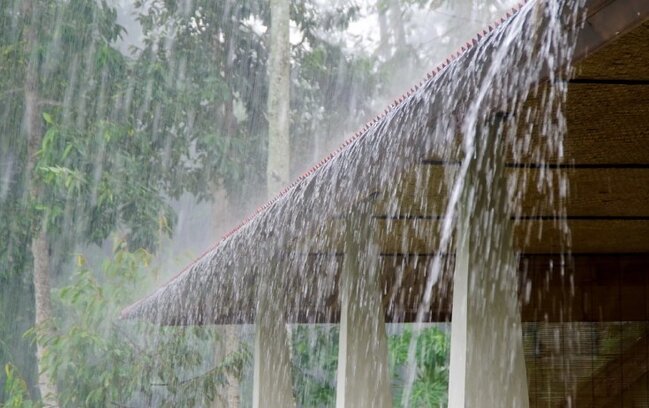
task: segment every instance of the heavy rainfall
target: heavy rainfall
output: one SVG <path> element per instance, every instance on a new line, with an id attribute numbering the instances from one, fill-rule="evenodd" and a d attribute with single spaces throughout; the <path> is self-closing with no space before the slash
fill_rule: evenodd
<path id="1" fill-rule="evenodd" d="M 573 239 L 566 204 L 571 192 L 570 161 L 563 148 L 569 124 L 565 107 L 587 1 L 433 0 L 1 0 L 0 15 L 0 407 L 431 407 L 570 406 L 579 374 L 571 368 L 570 352 L 580 352 L 581 326 L 541 316 L 535 322 L 521 321 L 519 308 L 557 286 L 574 297 L 574 282 L 568 267 Z M 518 268 L 525 249 L 551 239 L 553 255 L 540 286 Z M 561 349 L 552 356 L 555 378 L 534 361 L 542 345 Z M 471 384 L 465 369 L 488 381 Z"/>

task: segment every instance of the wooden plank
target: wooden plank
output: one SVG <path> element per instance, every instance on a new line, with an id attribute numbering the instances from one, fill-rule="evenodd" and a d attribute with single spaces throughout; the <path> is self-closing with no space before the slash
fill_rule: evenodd
<path id="1" fill-rule="evenodd" d="M 593 78 L 638 79 L 649 79 L 649 44 L 649 22 L 644 23 L 630 32 L 616 39 L 611 43 L 602 49 L 598 50 L 576 66 L 576 78 Z"/>
<path id="2" fill-rule="evenodd" d="M 530 97 L 523 111 L 529 118 L 519 120 L 517 143 L 510 148 L 508 161 L 523 163 L 558 162 L 557 152 L 562 151 L 563 163 L 594 164 L 616 164 L 639 163 L 647 164 L 649 160 L 649 127 L 646 120 L 649 115 L 649 85 L 636 85 L 625 83 L 588 83 L 578 82 L 568 84 L 567 99 L 563 108 L 567 123 L 567 135 L 552 142 L 562 141 L 562 146 L 552 146 L 543 130 L 545 121 L 549 120 L 542 101 L 548 91 L 546 86 L 540 87 L 537 94 Z M 649 35 L 645 40 L 649 42 Z"/>
<path id="3" fill-rule="evenodd" d="M 526 169 L 528 181 L 523 196 L 520 215 L 551 214 L 557 211 L 557 202 L 562 201 L 565 206 L 565 213 L 569 216 L 642 216 L 649 215 L 649 169 L 620 169 L 580 168 L 582 169 L 566 170 L 558 174 L 551 175 L 553 183 L 549 186 L 537 183 L 543 171 L 536 169 Z M 561 177 L 567 178 L 567 197 L 561 198 Z M 555 198 L 554 206 L 550 198 Z M 536 187 L 542 185 L 542 190 Z"/>
<path id="4" fill-rule="evenodd" d="M 415 167 L 392 184 L 381 193 L 374 211 L 376 216 L 421 215 L 434 215 L 443 214 L 446 208 L 449 185 L 454 181 L 457 167 L 453 165 L 429 165 L 423 164 Z"/>
<path id="5" fill-rule="evenodd" d="M 518 251 L 530 253 L 560 253 L 569 249 L 576 253 L 649 253 L 649 218 L 641 219 L 569 219 L 565 221 L 548 218 L 517 221 L 515 228 L 515 244 Z M 382 253 L 407 253 L 418 254 L 435 253 L 439 251 L 439 231 L 441 223 L 437 218 L 402 218 L 398 219 L 378 219 L 374 230 Z M 344 246 L 341 238 L 327 247 L 312 248 L 318 252 L 341 252 Z M 569 230 L 563 230 L 564 224 Z M 452 253 L 453 248 L 447 250 Z"/>
<path id="6" fill-rule="evenodd" d="M 567 224 L 570 232 L 570 243 L 565 242 L 567 237 L 560 227 L 560 223 L 550 220 L 522 222 L 517 225 L 517 242 L 521 251 L 532 253 L 560 253 L 569 248 L 574 253 L 644 253 L 649 252 L 649 220 L 568 220 Z"/>
<path id="7" fill-rule="evenodd" d="M 574 82 L 569 84 L 565 110 L 569 133 L 563 141 L 563 156 L 567 162 L 588 163 L 646 163 L 649 156 L 649 143 L 644 142 L 649 134 L 646 118 L 649 114 L 649 86 L 632 85 L 621 83 L 592 83 Z M 647 17 L 648 3 L 643 0 L 636 0 L 628 4 L 606 1 L 590 3 L 596 7 L 591 12 L 600 11 L 611 5 L 626 16 L 618 21 L 604 14 L 591 16 L 583 35 L 588 36 L 589 29 L 597 39 L 593 41 L 580 41 L 577 58 L 582 58 L 576 68 L 575 80 L 598 79 L 641 82 L 649 79 L 649 22 L 633 27 Z M 556 156 L 551 158 L 545 143 L 548 135 L 543 134 L 543 123 L 548 119 L 542 101 L 548 89 L 547 85 L 540 84 L 536 92 L 532 92 L 521 113 L 528 119 L 519 119 L 518 146 L 510 148 L 508 161 L 537 162 L 541 159 L 556 160 Z M 458 154 L 459 134 L 453 145 L 438 148 L 436 153 L 421 159 L 430 161 L 456 161 L 462 158 Z M 599 33 L 593 24 L 606 26 L 607 33 Z M 619 36 L 601 48 L 598 47 L 615 36 Z M 522 156 L 513 152 L 524 147 Z M 587 56 L 593 46 L 600 49 Z M 634 15 L 635 21 L 627 21 L 630 15 Z M 641 11 L 633 13 L 634 7 Z"/>
<path id="8" fill-rule="evenodd" d="M 565 208 L 567 215 L 584 216 L 642 216 L 649 215 L 649 168 L 615 168 L 581 167 L 570 169 L 542 168 L 509 168 L 506 173 L 511 185 L 517 186 L 510 194 L 514 200 L 517 196 L 520 203 L 515 210 L 515 214 L 523 217 L 537 215 L 552 215 Z M 456 172 L 454 167 L 448 166 L 422 165 L 404 177 L 382 195 L 375 210 L 375 214 L 388 217 L 399 216 L 422 217 L 434 217 L 446 212 L 448 190 Z M 568 197 L 562 198 L 562 188 L 566 190 Z"/>
<path id="9" fill-rule="evenodd" d="M 556 322 L 579 321 L 583 322 L 614 321 L 646 321 L 649 317 L 646 306 L 649 280 L 649 254 L 615 254 L 607 255 L 585 254 L 562 258 L 558 255 L 544 255 L 526 254 L 520 258 L 519 273 L 520 299 L 522 306 L 522 321 Z M 420 304 L 426 281 L 429 276 L 433 257 L 399 256 L 383 260 L 384 280 L 384 303 L 389 321 L 413 321 Z M 451 317 L 452 279 L 453 257 L 445 257 L 441 275 L 434 287 L 434 301 L 427 315 L 428 321 L 448 321 Z"/>

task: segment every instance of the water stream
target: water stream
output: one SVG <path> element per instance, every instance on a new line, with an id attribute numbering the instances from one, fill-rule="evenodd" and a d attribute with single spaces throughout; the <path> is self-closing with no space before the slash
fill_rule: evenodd
<path id="1" fill-rule="evenodd" d="M 126 312 L 131 317 L 141 317 L 164 324 L 252 323 L 259 293 L 266 292 L 271 299 L 285 298 L 288 322 L 328 323 L 337 320 L 340 267 L 347 247 L 344 241 L 347 220 L 358 218 L 359 208 L 371 207 L 373 228 L 385 266 L 385 254 L 408 254 L 422 260 L 414 268 L 425 276 L 418 288 L 395 279 L 385 293 L 415 293 L 416 314 L 408 354 L 409 368 L 405 379 L 402 405 L 408 406 L 417 371 L 417 341 L 439 297 L 449 297 L 450 255 L 457 245 L 458 208 L 463 207 L 469 214 L 479 210 L 476 199 L 495 185 L 496 170 L 490 143 L 484 143 L 497 128 L 505 166 L 513 170 L 504 173 L 508 201 L 501 203 L 495 200 L 489 205 L 504 205 L 517 233 L 516 251 L 524 252 L 527 245 L 550 237 L 540 224 L 526 222 L 533 217 L 553 217 L 552 229 L 560 234 L 556 246 L 564 255 L 570 253 L 570 235 L 563 203 L 570 192 L 567 177 L 561 166 L 547 166 L 564 162 L 563 141 L 567 131 L 564 107 L 572 59 L 584 1 L 550 2 L 531 1 L 517 9 L 515 17 L 502 21 L 489 32 L 482 33 L 405 96 L 395 103 L 340 148 L 258 212 L 168 284 Z M 494 229 L 488 219 L 475 233 L 476 247 L 489 252 Z M 395 295 L 385 307 L 395 317 L 406 313 L 403 296 Z M 284 259 L 279 270 L 273 270 L 272 260 L 279 253 Z M 362 259 L 361 265 L 379 265 L 375 259 Z M 472 166 L 479 168 L 482 175 L 475 181 Z M 527 194 L 543 198 L 530 204 Z M 351 226 L 362 231 L 360 223 Z"/>

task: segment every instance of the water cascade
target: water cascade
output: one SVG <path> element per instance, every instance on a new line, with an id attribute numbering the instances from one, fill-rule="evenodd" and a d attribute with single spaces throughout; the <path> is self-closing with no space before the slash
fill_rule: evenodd
<path id="1" fill-rule="evenodd" d="M 451 343 L 449 407 L 529 406 L 520 307 L 533 293 L 541 299 L 549 288 L 532 286 L 532 281 L 518 270 L 524 253 L 555 253 L 561 260 L 570 255 L 572 241 L 566 202 L 571 194 L 564 142 L 568 129 L 565 107 L 573 60 L 598 45 L 596 37 L 584 37 L 586 0 L 570 1 L 530 1 L 515 8 L 510 15 L 473 39 L 333 153 L 272 200 L 166 285 L 122 312 L 125 319 L 144 319 L 162 325 L 251 324 L 260 312 L 273 321 L 280 312 L 288 323 L 340 323 L 337 407 L 392 407 L 386 358 L 387 340 L 384 321 L 414 323 L 401 405 L 408 406 L 417 371 L 417 339 L 428 321 L 451 321 Z M 255 359 L 267 359 L 267 364 L 255 369 L 255 391 L 275 395 L 269 401 L 279 401 L 291 391 L 288 358 L 266 356 L 285 335 L 269 324 L 268 330 L 257 330 Z M 553 272 L 570 292 L 571 281 L 564 262 L 553 266 Z M 264 395 L 255 395 L 256 406 L 264 406 Z M 256 378 L 276 374 L 269 383 Z"/>

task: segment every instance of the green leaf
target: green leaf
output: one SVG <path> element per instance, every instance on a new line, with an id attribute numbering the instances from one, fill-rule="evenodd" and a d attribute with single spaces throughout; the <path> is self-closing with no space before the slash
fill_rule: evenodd
<path id="1" fill-rule="evenodd" d="M 54 124 L 54 121 L 51 115 L 52 114 L 46 113 L 48 112 L 43 112 L 42 116 L 46 123 L 50 124 L 50 125 Z"/>
<path id="2" fill-rule="evenodd" d="M 69 155 L 71 151 L 74 146 L 75 145 L 71 144 L 72 143 L 68 144 L 64 150 L 63 155 L 62 154 L 63 159 L 66 159 Z"/>

